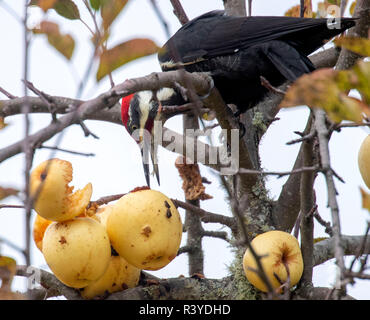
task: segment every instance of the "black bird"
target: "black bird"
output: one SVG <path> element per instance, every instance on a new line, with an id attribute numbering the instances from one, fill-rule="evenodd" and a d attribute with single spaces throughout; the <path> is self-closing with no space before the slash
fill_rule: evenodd
<path id="1" fill-rule="evenodd" d="M 226 104 L 236 104 L 238 115 L 251 108 L 263 99 L 268 89 L 261 85 L 261 75 L 265 78 L 274 86 L 278 86 L 288 80 L 292 82 L 303 74 L 311 72 L 316 69 L 307 56 L 322 46 L 330 39 L 355 25 L 355 18 L 336 18 L 333 23 L 328 23 L 334 19 L 323 19 L 266 16 L 246 17 L 227 16 L 224 11 L 211 11 L 196 18 L 183 25 L 166 43 L 159 51 L 158 58 L 163 71 L 167 71 L 182 68 L 189 72 L 205 72 L 209 73 Z M 152 99 L 151 93 L 145 92 L 139 92 L 132 96 L 125 97 L 122 102 L 122 120 L 130 135 L 136 129 L 146 129 L 152 133 L 153 122 L 158 114 L 159 100 L 164 106 L 168 103 L 184 103 L 180 93 L 173 89 L 163 89 L 157 93 L 159 99 Z M 148 169 L 145 169 L 148 182 L 149 180 Z"/>
<path id="2" fill-rule="evenodd" d="M 328 25 L 328 19 L 320 19 L 285 17 L 267 17 L 263 16 L 249 17 L 241 17 L 227 16 L 224 11 L 211 11 L 189 22 L 182 27 L 171 37 L 160 51 L 158 57 L 163 71 L 177 69 L 182 65 L 188 72 L 209 72 L 213 79 L 216 87 L 227 104 L 235 104 L 241 114 L 262 100 L 267 91 L 265 87 L 261 85 L 260 76 L 264 77 L 274 86 L 280 85 L 287 80 L 293 81 L 303 74 L 311 72 L 315 69 L 312 63 L 306 56 L 319 48 L 327 41 L 351 27 L 355 25 L 353 18 L 340 18 L 340 24 Z"/>

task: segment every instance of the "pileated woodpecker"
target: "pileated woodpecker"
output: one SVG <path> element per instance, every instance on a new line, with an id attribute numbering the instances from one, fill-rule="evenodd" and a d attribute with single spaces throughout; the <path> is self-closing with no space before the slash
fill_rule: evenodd
<path id="1" fill-rule="evenodd" d="M 263 16 L 249 17 L 241 17 L 227 16 L 224 11 L 211 11 L 196 18 L 183 25 L 166 43 L 159 51 L 158 58 L 163 71 L 167 71 L 182 68 L 189 72 L 207 72 L 212 78 L 226 104 L 236 104 L 238 115 L 251 108 L 263 99 L 268 89 L 261 85 L 261 75 L 265 78 L 274 86 L 278 86 L 288 80 L 293 81 L 305 73 L 312 72 L 315 68 L 307 56 L 319 48 L 327 41 L 351 27 L 355 25 L 355 18 L 337 18 L 333 24 L 329 24 L 330 20 L 322 18 L 318 19 L 286 17 L 267 17 Z M 152 131 L 154 120 L 158 113 L 159 100 L 162 105 L 184 104 L 184 100 L 177 90 L 167 88 L 160 90 L 157 94 L 158 99 L 152 99 L 152 93 L 143 91 L 122 99 L 122 120 L 130 135 L 136 129 Z M 144 165 L 144 169 L 147 181 L 149 186 L 149 167 Z M 157 165 L 154 169 L 158 177 Z"/>

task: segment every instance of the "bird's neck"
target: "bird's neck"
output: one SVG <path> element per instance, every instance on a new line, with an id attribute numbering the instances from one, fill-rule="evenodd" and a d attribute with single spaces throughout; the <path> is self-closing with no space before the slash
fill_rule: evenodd
<path id="1" fill-rule="evenodd" d="M 161 104 L 165 106 L 170 106 L 181 105 L 187 102 L 183 97 L 180 92 L 176 89 L 170 88 L 163 88 L 157 92 L 157 97 Z"/>

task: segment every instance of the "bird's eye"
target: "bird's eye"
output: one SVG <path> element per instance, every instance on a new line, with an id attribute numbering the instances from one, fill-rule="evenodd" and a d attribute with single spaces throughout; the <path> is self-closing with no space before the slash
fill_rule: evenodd
<path id="1" fill-rule="evenodd" d="M 132 131 L 134 131 L 138 129 L 137 125 L 132 125 L 131 127 Z"/>

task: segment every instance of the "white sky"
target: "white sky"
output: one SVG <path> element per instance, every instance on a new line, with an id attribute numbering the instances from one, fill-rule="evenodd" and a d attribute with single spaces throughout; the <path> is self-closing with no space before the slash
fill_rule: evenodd
<path id="1" fill-rule="evenodd" d="M 139 150 L 122 126 L 87 120 L 87 127 L 101 139 L 85 138 L 79 126 L 73 126 L 66 131 L 60 147 L 83 152 L 93 152 L 97 155 L 91 158 L 76 156 L 66 153 L 57 153 L 56 156 L 72 162 L 74 169 L 73 186 L 80 188 L 90 181 L 93 185 L 93 199 L 107 195 L 127 192 L 137 186 L 145 185 Z M 47 18 L 60 23 L 61 32 L 72 34 L 77 41 L 71 66 L 63 57 L 47 44 L 45 36 L 33 37 L 30 51 L 30 68 L 29 79 L 37 88 L 51 95 L 74 97 L 79 77 L 83 76 L 91 54 L 90 35 L 85 27 L 78 21 L 67 21 L 50 12 Z M 361 178 L 357 165 L 357 154 L 361 143 L 368 133 L 363 129 L 343 129 L 340 134 L 334 133 L 330 143 L 333 168 L 345 179 L 345 184 L 336 181 L 343 234 L 352 235 L 363 234 L 368 213 L 362 209 L 359 186 L 366 187 Z M 272 125 L 263 139 L 260 150 L 263 167 L 267 170 L 283 171 L 291 169 L 300 145 L 287 146 L 286 142 L 298 137 L 292 132 L 304 130 L 308 113 L 306 107 L 279 112 L 280 120 Z M 23 34 L 22 25 L 0 5 L 0 86 L 15 95 L 22 96 L 23 60 Z M 110 47 L 134 37 L 149 37 L 161 45 L 167 40 L 162 27 L 155 15 L 148 0 L 136 0 L 130 2 L 114 24 L 111 32 Z M 224 241 L 212 238 L 204 238 L 203 243 L 205 250 L 205 276 L 212 278 L 221 278 L 227 274 L 227 266 L 233 259 L 232 253 Z M 152 178 L 152 187 L 173 198 L 184 199 L 180 179 L 174 163 L 177 156 L 162 149 L 159 154 L 161 187 Z M 22 210 L 4 209 L 0 211 L 0 236 L 22 247 L 24 243 L 24 214 Z M 118 83 L 133 77 L 143 76 L 160 69 L 155 55 L 128 64 L 113 73 L 114 82 Z M 213 195 L 213 199 L 202 202 L 202 207 L 210 211 L 230 215 L 224 194 L 215 175 L 208 168 L 202 167 L 202 174 L 214 183 L 206 186 L 206 192 Z M 0 186 L 22 188 L 24 162 L 22 154 L 0 164 Z M 253 2 L 253 15 L 281 15 L 299 1 L 289 0 L 274 1 L 261 0 Z M 20 140 L 23 135 L 23 116 L 16 116 L 8 119 L 9 126 L 0 132 L 0 148 Z M 222 0 L 181 0 L 190 19 L 208 11 L 222 8 Z M 187 275 L 187 255 L 181 255 L 161 270 L 152 273 L 156 276 L 170 278 L 182 274 Z M 331 261 L 314 269 L 314 283 L 318 286 L 330 286 L 334 278 L 335 270 Z M 330 213 L 327 207 L 327 194 L 323 177 L 319 175 L 315 186 L 320 215 L 330 222 Z M 97 85 L 94 79 L 95 68 L 82 98 L 89 99 L 109 89 L 109 82 L 106 78 Z M 170 26 L 170 33 L 174 33 L 180 25 L 168 0 L 158 0 L 162 12 Z M 370 299 L 369 282 L 356 280 L 356 284 L 348 287 L 348 293 L 359 299 Z M 276 199 L 286 178 L 269 177 L 267 183 L 271 197 Z M 32 116 L 32 131 L 36 131 L 49 123 L 51 116 Z M 44 257 L 33 244 L 32 251 L 33 264 L 47 269 Z M 1 244 L 0 253 L 14 257 L 20 265 L 24 262 L 22 256 L 7 246 Z M 0 0 L 12 8 L 19 16 L 23 16 L 23 1 Z M 39 22 L 42 17 L 38 9 L 31 9 L 30 14 L 30 27 Z M 35 165 L 49 158 L 50 150 L 39 150 L 34 161 Z M 167 122 L 167 126 L 181 133 L 181 119 L 176 118 Z M 315 237 L 326 236 L 322 227 L 315 223 Z M 83 7 L 79 5 L 84 20 L 92 25 Z M 17 278 L 15 286 L 20 289 L 26 280 Z M 222 230 L 219 225 L 204 225 L 207 229 Z M 16 198 L 8 198 L 3 203 L 18 203 Z M 44 144 L 52 146 L 54 139 Z"/>

